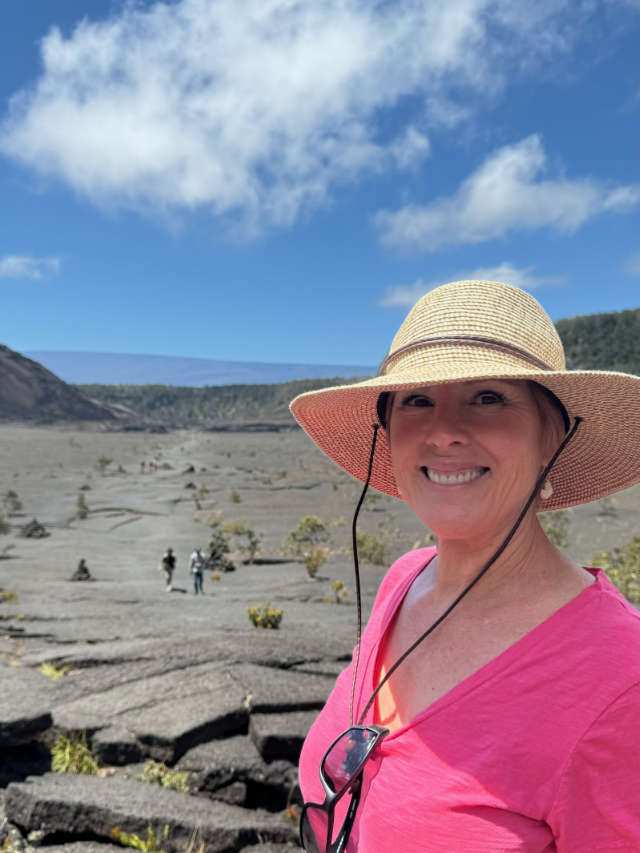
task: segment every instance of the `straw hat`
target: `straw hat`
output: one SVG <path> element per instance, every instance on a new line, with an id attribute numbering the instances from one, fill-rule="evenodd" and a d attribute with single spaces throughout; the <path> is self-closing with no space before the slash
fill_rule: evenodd
<path id="1" fill-rule="evenodd" d="M 377 376 L 362 382 L 304 393 L 295 398 L 290 407 L 294 416 L 316 444 L 343 469 L 363 482 L 366 477 L 373 427 L 378 421 L 376 405 L 380 393 L 405 387 L 489 378 L 533 380 L 551 390 L 563 403 L 571 419 L 577 416 L 583 419 L 575 435 L 557 461 L 552 471 L 553 496 L 544 503 L 545 509 L 556 509 L 592 501 L 640 482 L 640 378 L 623 373 L 599 371 L 566 371 L 563 347 L 551 319 L 534 297 L 518 288 L 501 283 L 473 280 L 448 283 L 426 294 L 412 308 L 398 332 Z M 380 430 L 370 485 L 393 496 L 399 497 L 392 469 L 390 450 L 385 430 Z"/>

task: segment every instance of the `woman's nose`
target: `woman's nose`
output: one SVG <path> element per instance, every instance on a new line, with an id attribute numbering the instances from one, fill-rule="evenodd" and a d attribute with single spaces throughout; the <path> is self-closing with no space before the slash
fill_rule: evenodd
<path id="1" fill-rule="evenodd" d="M 439 449 L 445 449 L 457 445 L 468 443 L 469 437 L 459 410 L 457 406 L 444 404 L 433 408 L 431 415 L 425 422 L 425 438 L 429 444 Z"/>

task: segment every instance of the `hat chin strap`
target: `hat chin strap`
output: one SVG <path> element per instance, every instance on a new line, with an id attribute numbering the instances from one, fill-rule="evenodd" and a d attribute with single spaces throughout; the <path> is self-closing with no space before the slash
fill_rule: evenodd
<path id="1" fill-rule="evenodd" d="M 575 434 L 582 418 L 576 417 L 572 426 L 547 464 L 538 477 L 531 493 L 519 515 L 503 542 L 476 575 L 445 610 L 392 665 L 371 695 L 357 722 L 362 724 L 377 695 L 383 686 L 403 662 L 451 612 L 484 575 L 506 549 L 537 496 L 544 482 L 556 461 Z M 357 519 L 370 482 L 372 471 L 379 424 L 372 424 L 373 433 L 366 479 L 354 513 L 352 524 L 352 541 L 356 587 L 357 611 L 357 634 L 350 699 L 350 725 L 353 725 L 354 700 L 360 651 L 361 634 L 362 624 L 360 579 L 356 530 Z"/>

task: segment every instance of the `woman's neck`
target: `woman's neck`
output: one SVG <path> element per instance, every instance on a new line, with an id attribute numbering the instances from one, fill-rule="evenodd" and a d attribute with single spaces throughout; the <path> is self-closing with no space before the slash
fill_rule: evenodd
<path id="1" fill-rule="evenodd" d="M 514 588 L 524 589 L 527 594 L 533 594 L 539 584 L 546 586 L 554 579 L 563 574 L 583 572 L 563 555 L 551 544 L 542 530 L 536 517 L 533 513 L 524 520 L 503 552 L 490 567 L 479 583 L 474 598 L 479 595 L 496 603 L 503 597 L 512 601 Z M 429 575 L 432 596 L 446 600 L 456 596 L 478 573 L 498 549 L 504 540 L 505 533 L 471 541 L 444 537 L 437 539 L 438 557 L 433 561 Z"/>

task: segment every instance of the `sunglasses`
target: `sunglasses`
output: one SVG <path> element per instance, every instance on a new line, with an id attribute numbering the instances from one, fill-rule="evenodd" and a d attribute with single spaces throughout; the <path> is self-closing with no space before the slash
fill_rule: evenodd
<path id="1" fill-rule="evenodd" d="M 354 821 L 360 797 L 363 767 L 381 741 L 388 733 L 387 729 L 374 725 L 366 726 L 354 725 L 341 734 L 329 747 L 322 760 L 320 767 L 320 778 L 326 798 L 322 804 L 304 803 L 300 823 L 300 843 L 306 853 L 342 853 L 346 846 Z M 334 827 L 335 809 L 338 802 L 348 792 L 352 797 L 345 818 L 334 840 Z"/>

